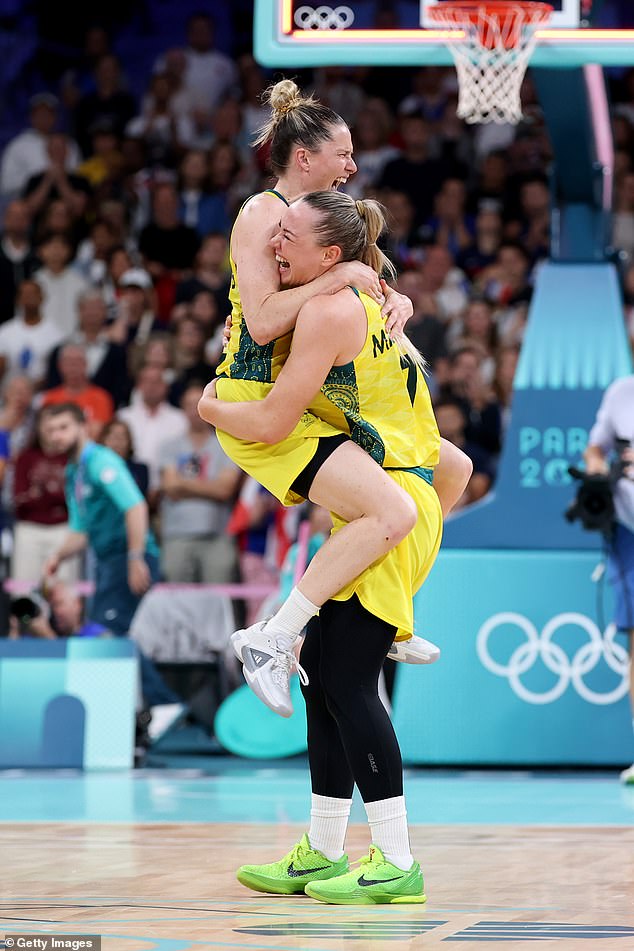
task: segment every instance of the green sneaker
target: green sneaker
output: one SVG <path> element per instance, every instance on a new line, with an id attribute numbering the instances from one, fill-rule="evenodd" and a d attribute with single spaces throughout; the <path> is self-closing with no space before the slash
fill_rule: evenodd
<path id="1" fill-rule="evenodd" d="M 320 852 L 311 848 L 307 834 L 304 834 L 300 842 L 285 856 L 277 862 L 263 865 L 246 865 L 239 868 L 237 876 L 239 882 L 249 888 L 259 892 L 282 894 L 303 893 L 305 885 L 310 882 L 323 880 L 344 874 L 349 868 L 347 855 L 334 862 L 329 860 Z"/>
<path id="2" fill-rule="evenodd" d="M 398 904 L 423 903 L 427 900 L 424 891 L 424 881 L 419 864 L 415 861 L 409 871 L 404 871 L 386 861 L 380 849 L 372 844 L 368 855 L 360 859 L 361 870 L 355 869 L 326 881 L 309 883 L 305 889 L 307 895 L 322 902 L 345 905 L 394 903 Z"/>

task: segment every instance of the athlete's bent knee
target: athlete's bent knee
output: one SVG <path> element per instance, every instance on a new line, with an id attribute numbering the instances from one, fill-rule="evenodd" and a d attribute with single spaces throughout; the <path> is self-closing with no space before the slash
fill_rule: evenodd
<path id="1" fill-rule="evenodd" d="M 396 545 L 403 541 L 416 525 L 418 517 L 417 509 L 413 500 L 404 492 L 403 496 L 399 502 L 398 506 L 389 510 L 385 515 L 384 525 L 385 525 L 386 540 Z"/>

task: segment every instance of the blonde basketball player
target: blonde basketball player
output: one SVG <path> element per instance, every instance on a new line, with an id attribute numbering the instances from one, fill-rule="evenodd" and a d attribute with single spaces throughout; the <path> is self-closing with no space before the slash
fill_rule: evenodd
<path id="1" fill-rule="evenodd" d="M 300 309 L 289 357 L 268 395 L 255 405 L 214 400 L 215 383 L 209 385 L 203 398 L 210 419 L 242 440 L 266 439 L 273 449 L 291 433 L 307 408 L 360 443 L 415 503 L 417 520 L 411 533 L 323 605 L 319 616 L 310 620 L 300 659 L 308 678 L 302 686 L 307 708 L 309 758 L 313 793 L 310 830 L 284 859 L 264 866 L 242 866 L 238 880 L 254 890 L 286 894 L 303 890 L 317 900 L 344 904 L 371 903 L 419 903 L 425 900 L 422 872 L 410 853 L 399 745 L 378 693 L 378 675 L 395 637 L 413 630 L 412 599 L 434 562 L 441 540 L 442 510 L 431 483 L 439 455 L 440 439 L 424 377 L 413 353 L 404 358 L 386 336 L 379 306 L 367 295 L 348 287 L 333 295 L 315 297 Z M 306 195 L 284 212 L 280 231 L 273 241 L 283 284 L 301 285 L 325 273 L 338 262 L 358 256 L 380 272 L 385 260 L 375 243 L 384 224 L 379 205 L 330 191 Z M 355 781 L 366 806 L 373 844 L 361 867 L 350 872 L 344 850 L 345 834 Z M 325 455 L 320 470 L 309 464 L 291 488 L 324 505 L 316 477 L 333 460 L 334 452 Z M 333 540 L 344 537 L 350 526 L 345 524 L 348 513 L 344 504 L 335 509 Z M 270 475 L 285 464 L 271 452 Z M 312 584 L 314 560 L 304 576 Z M 333 437 L 319 440 L 326 453 Z M 350 472 L 350 483 L 360 485 L 356 472 Z"/>
<path id="2" fill-rule="evenodd" d="M 284 80 L 269 91 L 273 114 L 260 139 L 270 145 L 270 162 L 278 178 L 275 188 L 252 198 L 243 207 L 234 226 L 231 243 L 232 279 L 232 325 L 228 353 L 218 369 L 218 395 L 225 401 L 258 401 L 267 395 L 285 362 L 299 308 L 316 294 L 334 295 L 350 284 L 381 302 L 384 289 L 375 270 L 357 261 L 339 262 L 305 286 L 280 288 L 280 274 L 268 245 L 289 202 L 312 189 L 337 187 L 355 171 L 349 129 L 338 115 L 312 99 L 302 98 L 295 84 Z M 313 574 L 303 578 L 273 618 L 240 632 L 234 643 L 244 665 L 245 679 L 266 704 L 286 717 L 293 713 L 287 676 L 294 659 L 291 648 L 309 619 L 316 614 L 323 603 L 407 536 L 417 516 L 411 499 L 362 447 L 349 439 L 341 439 L 341 428 L 307 413 L 277 446 L 274 453 L 262 438 L 239 439 L 219 427 L 218 438 L 229 456 L 286 504 L 301 502 L 303 496 L 292 488 L 296 479 L 312 461 L 314 466 L 313 489 L 325 507 L 346 514 L 347 531 L 319 552 Z M 437 658 L 439 650 L 422 638 L 412 637 L 395 645 L 393 659 L 425 664 Z M 410 302 L 391 291 L 384 331 L 398 333 L 411 309 Z M 274 454 L 283 464 L 273 468 L 269 461 Z"/>

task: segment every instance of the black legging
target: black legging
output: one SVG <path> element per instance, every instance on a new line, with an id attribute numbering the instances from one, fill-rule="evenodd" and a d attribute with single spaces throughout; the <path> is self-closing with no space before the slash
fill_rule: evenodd
<path id="1" fill-rule="evenodd" d="M 309 678 L 309 685 L 302 688 L 307 710 L 309 760 L 313 793 L 336 798 L 351 798 L 355 781 L 365 803 L 403 795 L 402 761 L 398 743 L 390 718 L 378 695 L 378 678 L 387 653 L 397 630 L 362 607 L 357 596 L 343 602 L 329 601 L 320 609 L 320 615 L 309 622 L 300 660 Z"/>

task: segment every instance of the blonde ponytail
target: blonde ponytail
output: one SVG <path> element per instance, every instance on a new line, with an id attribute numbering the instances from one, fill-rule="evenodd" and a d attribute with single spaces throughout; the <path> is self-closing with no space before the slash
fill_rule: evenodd
<path id="1" fill-rule="evenodd" d="M 380 276 L 396 278 L 396 269 L 391 261 L 378 246 L 377 242 L 386 225 L 383 207 L 377 201 L 369 199 L 355 200 L 345 193 L 331 190 L 311 193 L 301 199 L 320 214 L 315 230 L 319 243 L 325 246 L 333 245 L 341 248 L 343 261 L 358 260 L 368 265 Z M 422 370 L 426 370 L 426 360 L 405 334 L 400 334 L 394 341 L 400 354 Z"/>

